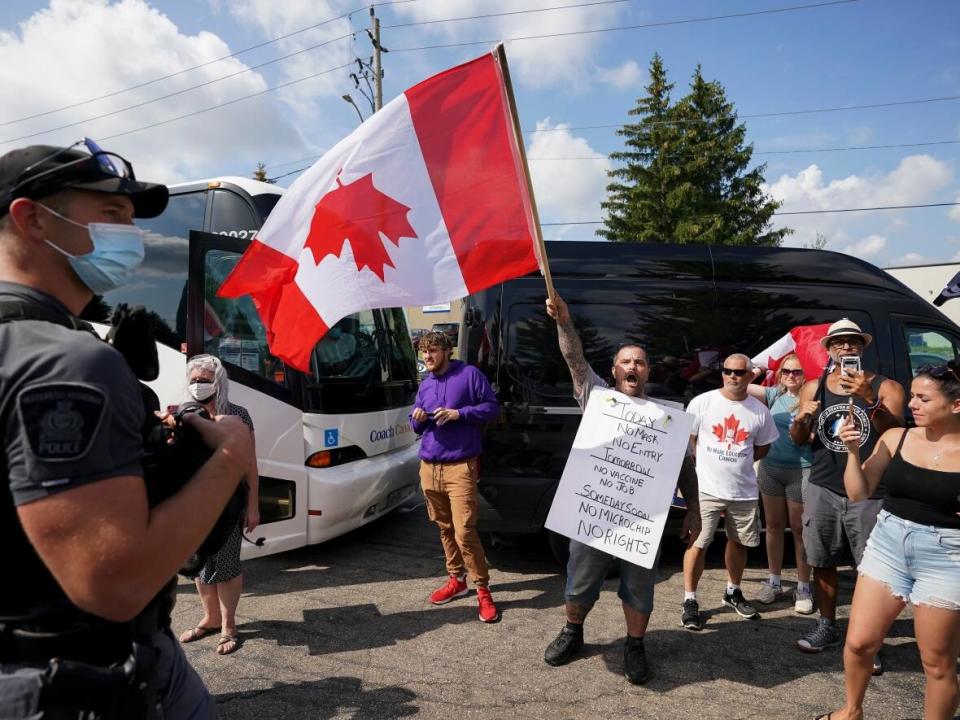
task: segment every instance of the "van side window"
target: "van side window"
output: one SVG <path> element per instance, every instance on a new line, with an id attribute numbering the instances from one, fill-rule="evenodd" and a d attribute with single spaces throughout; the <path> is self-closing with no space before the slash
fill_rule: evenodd
<path id="1" fill-rule="evenodd" d="M 212 210 L 210 232 L 245 239 L 252 239 L 261 223 L 257 218 L 253 210 L 243 198 L 234 192 L 224 189 L 217 189 L 212 192 Z"/>
<path id="2" fill-rule="evenodd" d="M 241 257 L 240 253 L 217 249 L 210 249 L 204 255 L 204 271 L 203 284 L 204 292 L 203 343 L 204 351 L 217 356 L 224 362 L 246 370 L 279 385 L 286 386 L 286 376 L 283 363 L 269 353 L 265 329 L 250 297 L 246 296 L 236 299 L 225 299 L 217 297 L 217 290 Z"/>
<path id="3" fill-rule="evenodd" d="M 179 351 L 186 338 L 186 286 L 188 267 L 188 242 L 189 232 L 203 227 L 205 207 L 205 191 L 171 195 L 167 209 L 158 217 L 147 219 L 137 219 L 136 224 L 146 230 L 144 262 L 124 286 L 106 294 L 103 299 L 111 306 L 123 302 L 132 305 L 143 305 L 155 314 L 157 340 Z"/>
<path id="4" fill-rule="evenodd" d="M 941 330 L 912 325 L 904 325 L 904 331 L 906 344 L 908 349 L 911 375 L 915 376 L 919 369 L 927 365 L 939 365 L 955 359 L 960 348 L 960 341 L 955 337 Z"/>

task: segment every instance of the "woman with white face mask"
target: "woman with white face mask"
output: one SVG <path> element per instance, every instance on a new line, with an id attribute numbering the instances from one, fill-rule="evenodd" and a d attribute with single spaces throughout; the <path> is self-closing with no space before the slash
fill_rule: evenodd
<path id="1" fill-rule="evenodd" d="M 239 648 L 240 642 L 236 624 L 236 613 L 242 589 L 242 577 L 240 563 L 240 551 L 242 539 L 242 528 L 238 525 L 222 548 L 208 559 L 195 580 L 204 613 L 197 626 L 180 634 L 180 640 L 184 643 L 192 642 L 219 631 L 220 635 L 216 650 L 219 655 L 230 654 Z M 188 400 L 200 403 L 210 415 L 237 415 L 249 426 L 252 440 L 254 432 L 252 420 L 246 409 L 228 401 L 228 381 L 225 369 L 219 359 L 210 355 L 198 355 L 188 361 L 186 371 Z M 255 452 L 252 464 L 245 477 L 248 488 L 248 501 L 244 527 L 248 533 L 253 531 L 259 523 L 258 498 L 258 473 Z"/>

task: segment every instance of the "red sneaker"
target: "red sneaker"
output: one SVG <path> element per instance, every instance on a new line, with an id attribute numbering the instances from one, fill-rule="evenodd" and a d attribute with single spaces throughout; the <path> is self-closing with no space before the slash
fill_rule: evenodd
<path id="1" fill-rule="evenodd" d="M 500 618 L 500 614 L 493 601 L 489 589 L 485 588 L 477 588 L 477 592 L 479 611 L 479 618 L 482 622 L 489 623 L 496 623 Z"/>
<path id="2" fill-rule="evenodd" d="M 455 576 L 450 576 L 448 582 L 443 586 L 432 593 L 429 598 L 430 602 L 435 605 L 440 605 L 445 604 L 457 598 L 462 597 L 468 594 L 468 587 L 464 576 L 459 577 Z"/>

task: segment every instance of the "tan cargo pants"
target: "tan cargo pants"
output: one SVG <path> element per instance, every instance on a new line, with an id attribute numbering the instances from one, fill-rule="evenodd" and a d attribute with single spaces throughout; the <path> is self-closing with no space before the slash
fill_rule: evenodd
<path id="1" fill-rule="evenodd" d="M 477 528 L 478 502 L 477 486 L 478 466 L 476 457 L 456 462 L 438 463 L 421 460 L 420 477 L 429 517 L 439 528 L 446 561 L 446 569 L 450 575 L 461 576 L 467 572 L 477 587 L 487 587 L 489 582 L 488 566 Z"/>

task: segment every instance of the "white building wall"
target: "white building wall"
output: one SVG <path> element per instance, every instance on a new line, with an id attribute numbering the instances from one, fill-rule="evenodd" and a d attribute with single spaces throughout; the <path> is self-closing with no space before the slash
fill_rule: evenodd
<path id="1" fill-rule="evenodd" d="M 933 265 L 884 268 L 887 272 L 906 285 L 931 304 L 947 284 L 960 270 L 960 263 L 946 263 Z M 960 297 L 948 301 L 938 309 L 946 315 L 956 324 L 960 327 Z"/>

